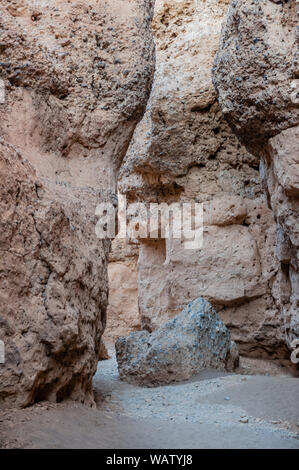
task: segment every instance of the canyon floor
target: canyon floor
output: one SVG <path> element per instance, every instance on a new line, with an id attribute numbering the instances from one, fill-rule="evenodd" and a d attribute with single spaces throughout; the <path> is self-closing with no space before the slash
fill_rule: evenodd
<path id="1" fill-rule="evenodd" d="M 275 366 L 268 366 L 265 362 L 245 361 L 238 374 L 226 374 L 214 371 L 206 371 L 188 382 L 160 387 L 146 388 L 129 385 L 119 380 L 115 357 L 112 352 L 110 360 L 100 362 L 97 374 L 94 379 L 94 385 L 97 408 L 93 409 L 69 402 L 58 404 L 43 402 L 24 410 L 7 411 L 0 416 L 0 448 L 46 448 L 50 449 L 77 448 L 131 449 L 152 448 L 156 449 L 245 448 L 274 448 L 299 449 L 299 384 L 298 379 L 288 376 Z M 253 376 L 253 371 L 259 373 L 259 365 L 264 372 Z"/>

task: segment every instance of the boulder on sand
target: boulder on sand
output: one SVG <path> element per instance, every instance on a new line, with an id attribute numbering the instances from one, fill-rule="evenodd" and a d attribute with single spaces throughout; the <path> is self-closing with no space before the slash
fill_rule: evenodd
<path id="1" fill-rule="evenodd" d="M 238 364 L 239 355 L 236 344 L 231 341 L 230 333 L 209 302 L 200 297 L 192 302 L 177 316 L 152 333 L 145 331 L 132 332 L 129 336 L 118 338 L 115 345 L 120 378 L 130 383 L 149 386 L 153 386 L 186 380 L 197 374 L 204 369 L 214 369 L 232 371 Z"/>

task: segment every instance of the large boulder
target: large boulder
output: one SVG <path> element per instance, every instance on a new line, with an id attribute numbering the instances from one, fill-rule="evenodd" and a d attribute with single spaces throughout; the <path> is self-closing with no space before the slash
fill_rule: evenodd
<path id="1" fill-rule="evenodd" d="M 218 316 L 210 303 L 200 297 L 192 302 L 176 317 L 166 323 L 160 328 L 151 334 L 146 331 L 133 332 L 127 337 L 121 337 L 116 342 L 116 353 L 120 378 L 130 383 L 150 386 L 180 381 L 188 379 L 204 369 L 209 368 L 232 371 L 238 365 L 238 352 L 235 343 L 231 341 L 230 333 Z"/>

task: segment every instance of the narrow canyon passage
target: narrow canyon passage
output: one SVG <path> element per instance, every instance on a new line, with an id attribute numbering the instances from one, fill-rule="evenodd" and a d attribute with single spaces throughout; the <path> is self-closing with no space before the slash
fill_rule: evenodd
<path id="1" fill-rule="evenodd" d="M 116 361 L 112 349 L 110 349 L 111 359 L 100 362 L 94 380 L 94 387 L 97 409 L 91 409 L 71 402 L 59 404 L 40 403 L 29 409 L 5 414 L 2 418 L 1 427 L 6 429 L 6 439 L 0 434 L 3 448 L 13 447 L 58 449 L 69 448 L 141 449 L 146 448 L 160 449 L 243 448 L 274 448 L 299 449 L 299 410 L 297 405 L 299 398 L 297 379 L 281 374 L 281 370 L 264 362 L 259 366 L 270 371 L 261 375 L 247 375 L 246 370 L 250 373 L 258 367 L 258 362 L 250 361 L 245 363 L 241 374 L 228 374 L 217 371 L 205 371 L 200 375 L 185 383 L 149 388 L 130 385 L 119 380 Z"/>
<path id="2" fill-rule="evenodd" d="M 0 0 L 0 445 L 0 449 L 299 449 L 299 201 L 298 0 L 266 0 L 60 0 Z"/>

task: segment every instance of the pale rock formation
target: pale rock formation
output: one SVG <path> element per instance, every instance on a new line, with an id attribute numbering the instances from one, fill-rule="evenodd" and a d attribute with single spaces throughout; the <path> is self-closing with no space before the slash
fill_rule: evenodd
<path id="1" fill-rule="evenodd" d="M 272 213 L 268 206 L 259 175 L 259 159 L 247 151 L 233 134 L 221 113 L 211 75 L 214 59 L 218 49 L 222 23 L 227 11 L 228 1 L 157 0 L 153 26 L 157 49 L 156 73 L 152 92 L 144 118 L 138 125 L 120 172 L 120 191 L 128 196 L 128 201 L 167 202 L 204 202 L 204 241 L 202 250 L 185 250 L 179 240 L 140 240 L 140 252 L 138 264 L 139 302 L 142 328 L 153 331 L 169 318 L 178 314 L 189 301 L 201 296 L 210 301 L 231 330 L 233 339 L 237 342 L 241 353 L 259 357 L 268 356 L 289 358 L 280 313 L 273 290 L 280 275 L 278 262 L 275 256 L 275 225 Z"/>
<path id="2" fill-rule="evenodd" d="M 133 330 L 140 330 L 140 318 L 138 304 L 137 266 L 138 254 L 138 248 L 133 245 L 127 244 L 125 240 L 121 240 L 115 239 L 112 243 L 112 247 L 109 259 L 108 270 L 109 288 L 109 292 L 107 314 L 107 324 L 105 332 L 105 341 L 108 343 L 114 343 L 119 336 L 127 335 Z"/>
<path id="3" fill-rule="evenodd" d="M 299 87 L 298 38 L 298 3 L 294 0 L 283 2 L 238 0 L 231 2 L 214 69 L 214 82 L 218 92 L 220 105 L 223 113 L 235 133 L 253 154 L 261 160 L 261 174 L 268 199 L 269 205 L 273 210 L 276 222 L 277 246 L 276 254 L 280 264 L 280 268 L 272 288 L 272 293 L 283 322 L 283 330 L 286 344 L 290 347 L 293 340 L 299 337 L 299 265 L 298 261 L 299 231 L 299 109 L 298 93 Z"/>
<path id="4" fill-rule="evenodd" d="M 262 0 L 258 2 L 252 2 L 248 0 L 236 0 L 231 2 L 222 34 L 219 50 L 215 62 L 213 77 L 219 95 L 218 99 L 223 113 L 234 131 L 252 152 L 255 156 L 258 149 L 262 149 L 270 138 L 291 127 L 298 125 L 299 117 L 299 110 L 295 87 L 299 72 L 298 53 L 298 18 L 296 0 L 289 0 L 284 3 L 275 4 L 269 0 Z"/>
<path id="5" fill-rule="evenodd" d="M 116 354 L 120 378 L 130 383 L 151 386 L 186 380 L 206 369 L 213 369 L 233 371 L 238 365 L 239 354 L 235 343 L 231 341 L 230 333 L 209 303 L 200 297 L 191 303 L 174 319 L 170 320 L 151 334 L 145 331 L 131 333 L 126 337 L 119 338 L 116 342 Z"/>
<path id="6" fill-rule="evenodd" d="M 110 357 L 106 346 L 103 340 L 103 336 L 100 343 L 99 358 L 100 361 L 104 361 L 110 359 Z"/>
<path id="7" fill-rule="evenodd" d="M 6 362 L 0 365 L 0 398 L 2 403 L 24 406 L 39 400 L 59 401 L 66 397 L 93 404 L 92 383 L 100 352 L 101 337 L 105 327 L 108 289 L 107 264 L 110 242 L 95 237 L 95 209 L 99 202 L 115 200 L 117 170 L 127 149 L 136 124 L 142 116 L 150 91 L 154 65 L 154 50 L 151 31 L 152 0 L 147 0 L 86 2 L 56 0 L 49 2 L 38 0 L 9 1 L 2 0 L 0 6 L 0 77 L 5 86 L 5 99 L 0 105 L 1 228 L 0 233 L 0 339 L 4 341 Z"/>

